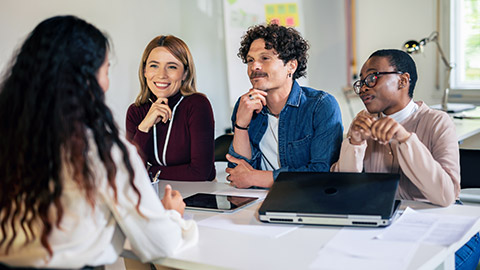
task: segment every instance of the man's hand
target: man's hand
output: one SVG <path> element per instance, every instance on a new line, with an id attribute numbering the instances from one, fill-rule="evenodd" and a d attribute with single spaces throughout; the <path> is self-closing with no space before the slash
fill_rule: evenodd
<path id="1" fill-rule="evenodd" d="M 236 122 L 239 126 L 243 127 L 247 127 L 249 125 L 254 112 L 258 113 L 262 110 L 263 106 L 266 106 L 266 99 L 267 93 L 263 91 L 254 89 L 250 89 L 248 92 L 241 96 L 236 116 Z"/>
<path id="2" fill-rule="evenodd" d="M 238 165 L 234 168 L 227 168 L 225 173 L 228 173 L 227 179 L 231 185 L 237 188 L 248 188 L 252 186 L 264 187 L 268 188 L 272 186 L 273 182 L 273 173 L 270 171 L 263 171 L 255 169 L 243 159 L 239 159 L 227 154 L 226 157 L 228 161 Z"/>

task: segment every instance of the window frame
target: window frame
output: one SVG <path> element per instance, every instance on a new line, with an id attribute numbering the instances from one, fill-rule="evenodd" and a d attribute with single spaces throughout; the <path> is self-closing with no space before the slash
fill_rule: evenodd
<path id="1" fill-rule="evenodd" d="M 452 90 L 480 90 L 480 80 L 471 82 L 463 80 L 465 69 L 465 53 L 462 53 L 465 47 L 465 41 L 461 38 L 463 34 L 462 31 L 462 20 L 465 16 L 464 11 L 464 0 L 450 0 L 450 47 L 450 61 L 454 66 L 451 72 L 450 82 L 450 86 Z"/>

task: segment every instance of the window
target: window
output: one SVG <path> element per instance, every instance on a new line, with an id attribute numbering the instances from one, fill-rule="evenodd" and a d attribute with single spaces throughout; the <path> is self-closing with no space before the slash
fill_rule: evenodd
<path id="1" fill-rule="evenodd" d="M 480 89 L 480 0 L 451 0 L 452 13 L 451 38 L 452 36 L 451 49 L 452 62 L 455 66 L 452 72 L 451 80 L 453 89 Z"/>

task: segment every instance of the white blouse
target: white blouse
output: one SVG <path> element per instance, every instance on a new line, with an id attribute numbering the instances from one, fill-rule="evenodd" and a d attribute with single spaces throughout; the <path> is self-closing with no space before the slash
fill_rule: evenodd
<path id="1" fill-rule="evenodd" d="M 64 182 L 64 188 L 61 200 L 64 210 L 64 214 L 59 228 L 53 226 L 52 231 L 48 239 L 54 255 L 50 258 L 45 248 L 41 245 L 39 237 L 25 246 L 26 236 L 22 229 L 17 229 L 17 236 L 9 253 L 5 255 L 5 245 L 0 246 L 0 262 L 14 266 L 46 267 L 59 268 L 79 268 L 87 265 L 94 266 L 114 263 L 123 249 L 125 240 L 128 239 L 135 254 L 144 262 L 171 255 L 184 248 L 194 245 L 198 240 L 198 229 L 194 220 L 184 220 L 176 210 L 165 210 L 160 200 L 151 185 L 148 175 L 135 147 L 122 138 L 128 150 L 131 163 L 135 174 L 134 183 L 141 194 L 140 213 L 136 209 L 138 197 L 129 183 L 127 170 L 123 163 L 122 154 L 118 146 L 112 147 L 112 156 L 117 167 L 116 179 L 117 195 L 118 202 L 115 202 L 113 190 L 109 187 L 104 166 L 98 155 L 95 141 L 90 137 L 90 165 L 94 175 L 96 186 L 95 202 L 93 208 L 86 199 L 84 192 L 79 189 L 71 177 L 71 169 L 64 165 L 62 172 Z M 36 236 L 40 236 L 40 227 L 35 226 Z M 5 238 L 0 229 L 0 239 Z M 55 209 L 50 212 L 55 215 Z M 7 230 L 7 235 L 13 233 Z"/>

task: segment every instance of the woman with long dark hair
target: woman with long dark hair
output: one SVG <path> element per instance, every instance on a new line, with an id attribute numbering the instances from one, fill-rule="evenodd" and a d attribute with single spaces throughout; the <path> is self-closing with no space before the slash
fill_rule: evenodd
<path id="1" fill-rule="evenodd" d="M 197 239 L 197 227 L 193 221 L 184 221 L 181 216 L 185 207 L 181 195 L 167 186 L 164 198 L 160 201 L 153 189 L 143 163 L 134 147 L 119 133 L 111 112 L 104 102 L 104 93 L 108 88 L 108 61 L 109 43 L 107 38 L 94 26 L 74 16 L 57 16 L 43 21 L 31 32 L 17 54 L 0 87 L 0 264 L 25 267 L 76 268 L 114 263 L 122 250 L 125 238 L 129 239 L 133 249 L 143 262 L 169 255 L 181 248 L 195 243 Z"/>

